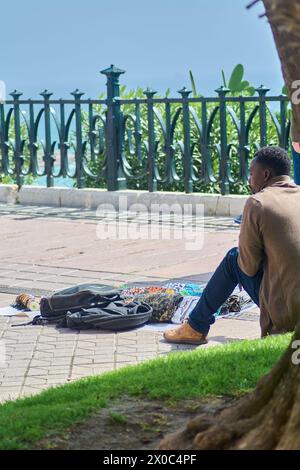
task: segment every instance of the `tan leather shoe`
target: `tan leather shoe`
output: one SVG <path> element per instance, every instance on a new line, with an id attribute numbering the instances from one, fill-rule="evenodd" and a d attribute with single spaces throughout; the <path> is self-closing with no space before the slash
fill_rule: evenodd
<path id="1" fill-rule="evenodd" d="M 164 334 L 164 339 L 168 342 L 172 343 L 193 344 L 198 345 L 205 344 L 208 342 L 205 336 L 201 333 L 193 329 L 187 322 L 177 328 L 165 331 Z"/>

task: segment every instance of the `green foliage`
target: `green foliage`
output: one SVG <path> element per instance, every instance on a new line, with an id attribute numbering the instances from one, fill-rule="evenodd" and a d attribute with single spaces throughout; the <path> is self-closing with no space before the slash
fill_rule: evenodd
<path id="1" fill-rule="evenodd" d="M 244 89 L 241 85 L 242 85 L 242 81 L 244 73 L 244 69 L 242 65 L 238 64 L 234 69 L 229 80 L 228 87 L 232 92 L 241 91 Z"/>
<path id="2" fill-rule="evenodd" d="M 227 85 L 224 71 L 223 70 L 221 72 L 223 81 L 223 85 L 226 89 L 227 87 Z"/>
<path id="3" fill-rule="evenodd" d="M 112 424 L 117 424 L 121 425 L 126 424 L 127 420 L 125 416 L 119 413 L 115 412 L 114 412 L 110 410 L 109 413 L 109 417 Z"/>
<path id="4" fill-rule="evenodd" d="M 146 148 L 148 140 L 148 121 L 146 104 L 140 104 L 140 135 L 136 135 L 134 124 L 136 117 L 136 111 L 135 104 L 122 104 L 122 113 L 127 119 L 124 134 L 124 153 L 130 175 L 126 175 L 128 189 L 148 190 L 147 173 L 147 153 Z M 166 120 L 166 107 L 164 103 L 155 103 L 155 136 L 157 149 L 156 154 L 156 161 L 159 174 L 158 189 L 168 191 L 184 191 L 183 172 L 183 156 L 182 152 L 184 137 L 184 132 L 181 112 L 174 130 L 173 145 L 175 180 L 169 183 L 166 168 L 165 138 L 160 119 L 164 124 Z M 240 118 L 240 102 L 227 102 L 227 140 L 230 145 L 230 192 L 238 194 L 249 194 L 249 189 L 246 181 L 241 181 L 240 172 L 239 140 L 237 130 L 229 111 Z M 206 181 L 201 178 L 202 170 L 202 163 L 201 146 L 199 130 L 195 121 L 191 115 L 190 124 L 190 135 L 193 148 L 193 168 L 195 176 L 200 180 L 194 183 L 194 192 L 220 193 L 220 186 L 218 182 Z M 244 77 L 244 67 L 240 63 L 233 69 L 228 82 L 222 69 L 222 79 L 224 87 L 229 88 L 228 96 L 251 96 L 255 93 L 255 89 Z M 88 167 L 97 177 L 85 176 L 85 186 L 106 188 L 106 175 L 104 169 L 105 154 L 104 146 L 93 162 L 88 162 Z M 212 174 L 218 181 L 220 168 L 220 157 L 217 149 L 220 141 L 220 133 L 219 110 L 211 128 L 209 151 L 211 160 Z M 253 157 L 260 139 L 260 127 L 259 114 L 257 113 L 251 125 L 249 148 L 249 161 Z M 267 141 L 269 145 L 278 145 L 278 137 L 271 113 L 267 111 Z M 136 98 L 145 99 L 144 89 L 140 88 L 127 91 L 126 86 L 122 85 L 120 89 L 121 98 L 128 100 Z M 189 74 L 193 97 L 202 97 L 197 88 L 194 76 L 190 69 Z M 190 103 L 190 109 L 194 111 L 201 123 L 202 103 Z M 257 103 L 252 102 L 245 102 L 246 119 L 247 120 Z M 216 103 L 207 102 L 207 121 L 215 109 Z M 171 103 L 171 123 L 181 105 Z M 83 120 L 83 127 L 87 133 L 89 132 L 87 115 Z M 95 110 L 100 114 L 104 115 L 104 109 L 101 105 Z M 280 121 L 280 112 L 273 111 L 276 118 Z M 169 96 L 171 90 L 167 89 L 164 97 Z M 159 94 L 155 94 L 154 98 L 163 98 Z M 286 102 L 287 117 L 290 111 Z"/>
<path id="5" fill-rule="evenodd" d="M 14 169 L 15 165 L 14 160 L 14 156 L 13 147 L 15 132 L 14 125 L 14 117 L 12 116 L 9 127 L 8 132 L 8 139 L 11 145 L 9 149 L 8 156 L 11 169 Z M 5 173 L 0 173 L 0 184 L 17 184 L 17 179 L 15 174 L 11 175 L 3 174 Z M 23 155 L 24 161 L 23 170 L 28 171 L 30 159 L 30 153 L 28 147 L 24 144 L 23 151 Z M 34 183 L 35 179 L 36 179 L 31 173 L 23 177 L 23 184 L 29 185 Z M 21 139 L 25 142 L 28 137 L 26 125 L 22 123 L 21 128 Z"/>
<path id="6" fill-rule="evenodd" d="M 228 87 L 231 92 L 231 94 L 244 94 L 253 95 L 255 91 L 255 89 L 252 85 L 251 87 L 250 84 L 247 80 L 243 80 L 244 72 L 244 68 L 242 64 L 237 64 L 233 70 L 232 72 L 228 83 Z M 224 73 L 222 70 L 223 74 L 223 80 L 224 78 Z"/>
<path id="7" fill-rule="evenodd" d="M 191 84 L 193 95 L 194 98 L 197 98 L 198 96 L 198 95 L 195 83 L 194 77 L 192 71 L 190 70 L 189 72 Z"/>

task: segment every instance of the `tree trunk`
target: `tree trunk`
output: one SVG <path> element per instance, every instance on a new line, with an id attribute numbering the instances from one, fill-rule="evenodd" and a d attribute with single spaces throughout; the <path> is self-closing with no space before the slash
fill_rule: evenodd
<path id="1" fill-rule="evenodd" d="M 292 141 L 296 142 L 300 142 L 300 104 L 293 103 L 292 95 L 295 93 L 295 97 L 300 101 L 300 91 L 298 94 L 297 89 L 300 90 L 300 0 L 262 0 L 265 6 L 266 14 L 270 24 L 281 64 L 284 81 L 288 89 L 288 93 L 292 104 Z M 299 81 L 293 88 L 293 82 Z"/>
<path id="2" fill-rule="evenodd" d="M 163 439 L 160 445 L 160 449 L 167 450 L 179 449 L 183 450 L 252 449 L 262 449 L 266 450 L 277 449 L 300 449 L 300 366 L 293 363 L 292 356 L 296 353 L 292 346 L 294 340 L 300 340 L 300 322 L 296 328 L 294 338 L 281 359 L 273 368 L 269 374 L 262 378 L 254 391 L 240 399 L 232 406 L 223 410 L 218 417 L 213 417 L 203 414 L 188 422 L 185 428 Z M 289 97 L 292 103 L 292 140 L 300 143 L 300 104 L 295 103 L 292 95 L 296 90 L 292 83 L 300 79 L 300 0 L 263 0 L 267 17 L 270 23 L 282 67 L 283 76 L 288 89 Z M 299 82 L 295 88 L 300 89 Z M 300 91 L 297 98 L 300 99 Z"/>
<path id="3" fill-rule="evenodd" d="M 227 450 L 231 449 L 256 450 L 283 450 L 300 449 L 300 365 L 293 364 L 292 357 L 297 359 L 297 351 L 292 347 L 293 341 L 300 340 L 300 326 L 295 333 L 294 337 L 286 352 L 269 373 L 261 379 L 254 391 L 246 395 L 231 406 L 222 411 L 218 417 L 212 417 L 205 414 L 200 415 L 188 422 L 185 428 L 164 438 L 161 442 L 159 448 L 165 450 Z"/>

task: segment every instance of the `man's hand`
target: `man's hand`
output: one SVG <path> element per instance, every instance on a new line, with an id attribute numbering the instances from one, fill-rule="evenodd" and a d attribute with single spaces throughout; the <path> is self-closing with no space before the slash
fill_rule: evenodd
<path id="1" fill-rule="evenodd" d="M 298 142 L 292 142 L 293 149 L 298 153 L 300 153 L 300 143 Z"/>

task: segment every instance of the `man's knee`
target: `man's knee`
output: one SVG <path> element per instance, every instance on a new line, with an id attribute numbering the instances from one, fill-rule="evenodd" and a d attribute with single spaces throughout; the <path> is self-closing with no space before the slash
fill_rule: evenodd
<path id="1" fill-rule="evenodd" d="M 225 257 L 225 261 L 227 268 L 231 273 L 235 272 L 235 269 L 237 265 L 238 252 L 238 248 L 236 247 L 232 247 L 227 253 Z"/>
<path id="2" fill-rule="evenodd" d="M 238 247 L 234 247 L 232 248 L 228 251 L 226 255 L 226 259 L 230 260 L 235 259 L 237 259 L 239 251 L 238 253 Z"/>

